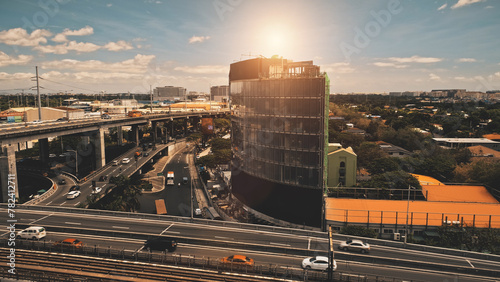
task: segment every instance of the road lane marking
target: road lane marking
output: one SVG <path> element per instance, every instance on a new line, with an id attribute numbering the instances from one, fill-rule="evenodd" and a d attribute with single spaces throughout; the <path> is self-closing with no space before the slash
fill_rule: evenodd
<path id="1" fill-rule="evenodd" d="M 46 204 L 46 205 L 50 205 L 53 201 L 51 201 Z"/>
<path id="2" fill-rule="evenodd" d="M 112 226 L 112 227 L 112 228 L 121 229 L 129 229 L 129 227 L 114 226 Z"/>
<path id="3" fill-rule="evenodd" d="M 167 228 L 163 230 L 160 234 L 161 235 L 167 231 L 169 230 L 167 229 L 169 229 L 173 226 L 174 226 L 173 222 L 172 224 L 170 224 Z"/>
<path id="4" fill-rule="evenodd" d="M 307 248 L 309 251 L 311 243 L 311 238 L 309 238 L 308 241 L 308 246 Z"/>
<path id="5" fill-rule="evenodd" d="M 220 239 L 234 240 L 234 238 L 226 237 L 219 236 L 215 236 L 215 238 Z"/>
<path id="6" fill-rule="evenodd" d="M 42 220 L 49 217 L 50 216 L 54 214 L 50 214 L 48 215 L 43 217 L 37 220 L 32 221 L 30 224 L 34 224 L 34 223 Z"/>
<path id="7" fill-rule="evenodd" d="M 80 204 L 82 202 L 77 202 L 77 203 L 73 205 L 76 206 Z"/>
<path id="8" fill-rule="evenodd" d="M 73 222 L 65 222 L 65 224 L 72 225 L 81 225 L 81 223 Z"/>
<path id="9" fill-rule="evenodd" d="M 475 267 L 467 258 L 466 260 L 470 265 L 472 268 L 476 268 Z"/>
<path id="10" fill-rule="evenodd" d="M 292 245 L 287 244 L 279 243 L 270 242 L 271 245 L 276 245 L 289 247 Z"/>
<path id="11" fill-rule="evenodd" d="M 64 205 L 67 201 L 64 201 L 64 202 L 60 204 L 60 206 Z"/>

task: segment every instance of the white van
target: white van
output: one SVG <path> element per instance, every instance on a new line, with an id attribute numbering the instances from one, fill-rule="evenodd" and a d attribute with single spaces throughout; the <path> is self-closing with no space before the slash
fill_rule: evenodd
<path id="1" fill-rule="evenodd" d="M 46 235 L 46 231 L 44 227 L 37 226 L 33 226 L 18 232 L 17 237 L 17 238 L 30 239 L 36 239 L 38 240 L 45 237 Z"/>

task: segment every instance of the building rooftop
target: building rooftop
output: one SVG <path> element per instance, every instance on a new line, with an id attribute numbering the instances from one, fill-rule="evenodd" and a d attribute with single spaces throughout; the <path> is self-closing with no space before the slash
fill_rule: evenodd
<path id="1" fill-rule="evenodd" d="M 468 147 L 469 151 L 471 152 L 473 157 L 487 157 L 500 158 L 500 152 L 499 152 L 495 150 L 484 146 L 478 145 L 476 146 L 474 146 Z"/>

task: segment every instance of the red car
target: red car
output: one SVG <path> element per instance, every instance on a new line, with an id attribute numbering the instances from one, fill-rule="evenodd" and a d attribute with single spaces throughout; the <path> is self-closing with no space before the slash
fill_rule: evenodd
<path id="1" fill-rule="evenodd" d="M 64 247 L 79 248 L 83 247 L 83 242 L 73 238 L 68 238 L 63 240 L 55 242 L 54 245 L 54 246 L 59 247 Z"/>

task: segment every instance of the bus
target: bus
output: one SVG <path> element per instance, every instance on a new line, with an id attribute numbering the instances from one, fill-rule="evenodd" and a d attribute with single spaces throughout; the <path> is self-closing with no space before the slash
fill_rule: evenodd
<path id="1" fill-rule="evenodd" d="M 156 209 L 156 213 L 160 215 L 163 214 L 167 214 L 166 206 L 165 203 L 164 199 L 156 199 L 155 202 Z"/>
<path id="2" fill-rule="evenodd" d="M 167 175 L 166 184 L 167 185 L 173 186 L 174 184 L 174 172 L 172 171 L 168 171 Z"/>
<path id="3" fill-rule="evenodd" d="M 128 117 L 140 117 L 142 116 L 142 112 L 137 110 L 133 110 L 128 112 Z"/>

